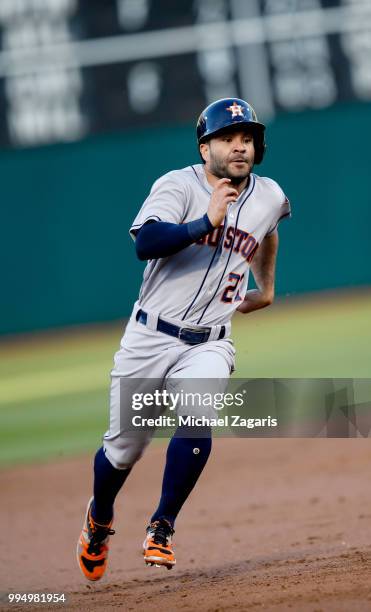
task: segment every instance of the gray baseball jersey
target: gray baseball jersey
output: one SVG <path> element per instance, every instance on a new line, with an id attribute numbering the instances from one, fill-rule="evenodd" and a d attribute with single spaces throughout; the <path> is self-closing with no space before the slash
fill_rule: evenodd
<path id="1" fill-rule="evenodd" d="M 165 317 L 180 319 L 190 324 L 208 326 L 228 323 L 245 294 L 247 289 L 250 264 L 262 240 L 274 231 L 282 218 L 290 215 L 290 204 L 279 185 L 272 179 L 251 174 L 249 185 L 240 195 L 235 203 L 230 204 L 223 225 L 198 241 L 169 257 L 149 261 L 145 269 L 138 302 L 142 309 L 157 313 Z M 213 188 L 209 185 L 202 163 L 167 173 L 155 182 L 148 197 L 143 204 L 130 229 L 130 234 L 134 239 L 141 226 L 151 219 L 179 224 L 201 218 L 207 210 Z"/>

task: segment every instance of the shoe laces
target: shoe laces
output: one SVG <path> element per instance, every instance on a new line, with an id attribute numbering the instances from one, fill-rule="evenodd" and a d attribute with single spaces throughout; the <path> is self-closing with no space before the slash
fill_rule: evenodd
<path id="1" fill-rule="evenodd" d="M 154 543 L 163 546 L 168 546 L 168 539 L 174 534 L 174 530 L 169 522 L 165 519 L 160 519 L 150 524 L 149 529 L 154 532 L 152 538 Z"/>
<path id="2" fill-rule="evenodd" d="M 89 543 L 88 552 L 91 554 L 99 554 L 102 546 L 107 537 L 115 534 L 115 530 L 108 525 L 102 525 L 95 522 L 92 518 L 89 511 L 88 521 L 88 525 Z"/>

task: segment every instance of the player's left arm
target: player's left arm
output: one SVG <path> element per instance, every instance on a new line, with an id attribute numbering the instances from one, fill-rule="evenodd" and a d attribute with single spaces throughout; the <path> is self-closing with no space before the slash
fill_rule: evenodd
<path id="1" fill-rule="evenodd" d="M 278 233 L 277 229 L 270 234 L 265 236 L 256 253 L 251 264 L 251 268 L 257 288 L 247 291 L 244 299 L 236 310 L 245 314 L 271 305 L 274 299 L 274 291 L 275 271 L 278 246 Z"/>

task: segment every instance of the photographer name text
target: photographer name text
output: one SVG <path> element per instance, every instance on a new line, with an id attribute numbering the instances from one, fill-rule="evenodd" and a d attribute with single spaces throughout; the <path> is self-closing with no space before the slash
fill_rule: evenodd
<path id="1" fill-rule="evenodd" d="M 193 416 L 189 415 L 185 416 L 179 415 L 175 417 L 163 415 L 153 418 L 143 417 L 139 415 L 135 415 L 132 419 L 132 425 L 137 428 L 151 428 L 155 427 L 163 428 L 179 426 L 186 427 L 242 427 L 252 429 L 256 427 L 278 427 L 278 420 L 269 416 L 262 418 L 245 418 L 238 415 L 226 415 L 222 417 L 215 418 L 211 418 L 204 416 Z"/>

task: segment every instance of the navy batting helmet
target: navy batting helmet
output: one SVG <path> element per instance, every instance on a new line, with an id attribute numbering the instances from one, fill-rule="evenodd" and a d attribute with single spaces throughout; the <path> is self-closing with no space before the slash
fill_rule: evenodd
<path id="1" fill-rule="evenodd" d="M 260 164 L 265 154 L 266 145 L 264 137 L 265 125 L 259 122 L 256 114 L 252 106 L 242 99 L 234 98 L 223 98 L 212 103 L 203 110 L 197 122 L 197 135 L 198 143 L 206 142 L 209 138 L 217 134 L 223 130 L 241 126 L 247 126 L 253 134 L 255 150 L 255 164 Z"/>

